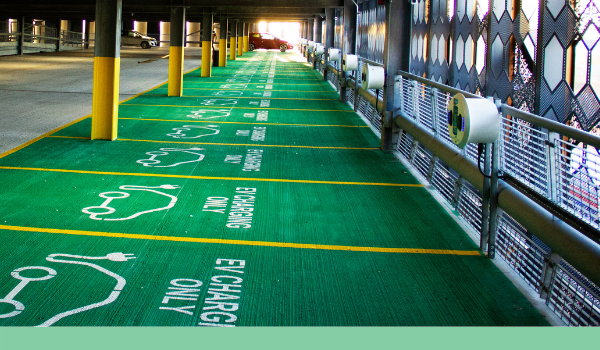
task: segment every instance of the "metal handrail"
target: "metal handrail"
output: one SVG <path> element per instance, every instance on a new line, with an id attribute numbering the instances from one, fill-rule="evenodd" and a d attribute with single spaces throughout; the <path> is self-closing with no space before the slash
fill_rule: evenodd
<path id="1" fill-rule="evenodd" d="M 526 112 L 505 104 L 501 104 L 501 112 L 514 117 L 524 120 L 537 126 L 562 135 L 583 142 L 600 150 L 600 137 L 582 130 L 578 129 Z M 398 74 L 409 79 L 417 81 L 436 88 L 440 90 L 454 95 L 455 94 L 460 93 L 470 98 L 483 98 L 481 96 L 470 93 L 442 84 L 416 75 L 402 71 L 398 71 Z"/>

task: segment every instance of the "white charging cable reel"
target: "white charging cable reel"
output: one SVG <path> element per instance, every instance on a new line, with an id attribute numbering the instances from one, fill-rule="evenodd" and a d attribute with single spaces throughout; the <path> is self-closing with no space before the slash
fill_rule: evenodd
<path id="1" fill-rule="evenodd" d="M 462 94 L 458 93 L 451 99 L 447 109 L 448 113 L 448 119 L 447 124 L 450 137 L 455 145 L 463 149 L 469 143 L 475 143 L 482 144 L 495 142 L 499 136 L 501 121 L 501 117 L 497 107 L 494 102 L 484 98 L 467 98 Z"/>
<path id="2" fill-rule="evenodd" d="M 328 53 L 329 61 L 332 62 L 340 62 L 340 50 L 338 49 L 333 48 L 329 48 Z"/>
<path id="3" fill-rule="evenodd" d="M 358 68 L 358 58 L 356 55 L 348 54 L 344 54 L 342 61 L 342 68 L 344 72 L 356 71 Z"/>
<path id="4" fill-rule="evenodd" d="M 316 43 L 314 52 L 315 56 L 320 56 L 324 54 L 324 46 L 322 44 L 318 43 Z"/>

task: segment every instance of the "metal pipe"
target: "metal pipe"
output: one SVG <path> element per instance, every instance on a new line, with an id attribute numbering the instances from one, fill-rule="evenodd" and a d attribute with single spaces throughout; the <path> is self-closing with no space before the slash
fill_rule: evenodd
<path id="1" fill-rule="evenodd" d="M 377 106 L 377 111 L 381 113 L 385 112 L 385 105 L 383 105 L 383 100 L 377 97 L 371 92 L 360 87 L 356 88 L 355 82 L 348 80 L 347 84 L 354 89 L 360 95 L 371 104 L 374 106 Z M 355 99 L 356 101 L 356 97 L 355 95 Z"/>
<path id="2" fill-rule="evenodd" d="M 385 67 L 385 65 L 381 63 L 376 62 L 365 58 L 359 57 L 359 60 L 369 64 L 372 65 L 378 66 Z"/>
<path id="3" fill-rule="evenodd" d="M 560 255 L 596 285 L 600 285 L 600 261 L 600 246 L 577 230 L 555 216 L 538 204 L 502 180 L 498 180 L 498 207 L 502 209 L 527 229 L 527 231 L 539 238 L 555 252 Z M 404 115 L 400 114 L 395 119 L 396 124 L 404 130 L 446 164 L 456 171 L 464 178 L 480 191 L 483 189 L 483 176 L 479 171 L 475 163 L 462 155 L 443 141 L 437 138 L 429 131 L 418 125 Z"/>

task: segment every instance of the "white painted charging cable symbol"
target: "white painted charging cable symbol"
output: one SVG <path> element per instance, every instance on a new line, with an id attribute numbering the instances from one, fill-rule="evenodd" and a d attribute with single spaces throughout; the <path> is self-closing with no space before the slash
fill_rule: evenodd
<path id="1" fill-rule="evenodd" d="M 17 295 L 25 286 L 31 282 L 37 281 L 41 281 L 50 279 L 56 276 L 57 272 L 51 268 L 39 266 L 29 266 L 27 267 L 23 267 L 16 269 L 11 272 L 12 277 L 21 281 L 13 290 L 8 293 L 4 298 L 0 299 L 0 303 L 5 303 L 13 305 L 16 309 L 14 311 L 4 314 L 0 314 L 0 318 L 8 318 L 13 317 L 21 313 L 26 307 L 20 302 L 13 299 L 17 296 Z M 20 272 L 28 270 L 43 270 L 48 273 L 46 276 L 34 278 L 30 278 L 21 276 Z"/>
<path id="2" fill-rule="evenodd" d="M 47 327 L 55 323 L 65 317 L 110 304 L 116 300 L 126 284 L 126 280 L 122 277 L 96 264 L 82 261 L 58 259 L 58 257 L 88 260 L 108 260 L 118 262 L 123 262 L 136 258 L 131 254 L 124 254 L 120 252 L 114 252 L 100 257 L 63 254 L 51 254 L 45 259 L 50 262 L 89 266 L 107 275 L 116 279 L 117 283 L 109 295 L 105 300 L 67 311 L 54 316 L 37 327 Z M 8 293 L 4 298 L 0 299 L 0 303 L 5 303 L 13 305 L 15 309 L 11 312 L 4 314 L 0 314 L 0 318 L 10 318 L 15 316 L 24 311 L 25 307 L 21 302 L 14 300 L 18 293 L 25 288 L 25 286 L 31 282 L 48 280 L 56 276 L 57 272 L 51 268 L 40 266 L 28 266 L 15 269 L 11 272 L 11 276 L 21 281 L 13 290 Z M 47 272 L 48 274 L 44 276 L 35 278 L 23 277 L 20 273 L 28 270 L 42 270 Z"/>
<path id="3" fill-rule="evenodd" d="M 118 191 L 104 192 L 99 194 L 100 197 L 107 199 L 99 206 L 92 206 L 81 209 L 83 213 L 90 215 L 90 219 L 96 220 L 117 221 L 129 220 L 148 213 L 167 210 L 173 207 L 177 201 L 177 197 L 172 195 L 155 190 L 153 189 L 177 189 L 181 187 L 174 185 L 146 186 L 124 185 L 119 187 L 119 189 L 126 190 L 146 191 L 158 194 L 170 198 L 170 201 L 168 205 L 164 207 L 141 211 L 124 218 L 103 218 L 98 216 L 113 214 L 117 209 L 107 206 L 115 199 L 123 199 L 129 197 L 130 193 Z"/>
<path id="4" fill-rule="evenodd" d="M 207 136 L 215 135 L 219 134 L 220 130 L 218 129 L 218 125 L 197 126 L 195 125 L 184 125 L 183 127 L 173 128 L 172 130 L 177 131 L 174 133 L 170 133 L 166 135 L 178 139 L 192 139 Z M 183 132 L 192 130 L 195 129 L 204 129 L 212 131 L 210 133 L 195 135 L 197 136 L 189 136 Z"/>
<path id="5" fill-rule="evenodd" d="M 154 151 L 146 152 L 147 155 L 151 156 L 150 158 L 137 160 L 136 162 L 144 166 L 149 167 L 175 167 L 179 165 L 188 163 L 199 162 L 203 160 L 205 156 L 201 153 L 196 152 L 201 151 L 205 148 L 191 148 L 187 149 L 167 148 L 160 148 L 160 151 Z M 168 165 L 156 165 L 161 163 L 161 160 L 155 158 L 161 156 L 165 156 L 170 154 L 172 152 L 177 152 L 190 154 L 198 156 L 199 158 L 188 161 L 180 162 Z"/>

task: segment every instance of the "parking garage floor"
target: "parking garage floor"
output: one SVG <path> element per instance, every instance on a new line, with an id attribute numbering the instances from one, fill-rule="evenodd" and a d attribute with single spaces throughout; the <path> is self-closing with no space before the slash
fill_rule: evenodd
<path id="1" fill-rule="evenodd" d="M 338 100 L 335 90 L 295 52 L 256 51 L 246 54 L 222 68 L 214 68 L 212 78 L 201 78 L 199 69 L 184 75 L 184 97 L 167 97 L 165 84 L 123 102 L 119 109 L 119 138 L 115 141 L 89 141 L 91 119 L 87 116 L 49 133 L 37 141 L 0 155 L 0 241 L 0 326 L 416 326 L 548 326 L 548 321 L 484 255 L 456 222 L 394 156 L 378 150 L 379 140 L 356 113 Z"/>

